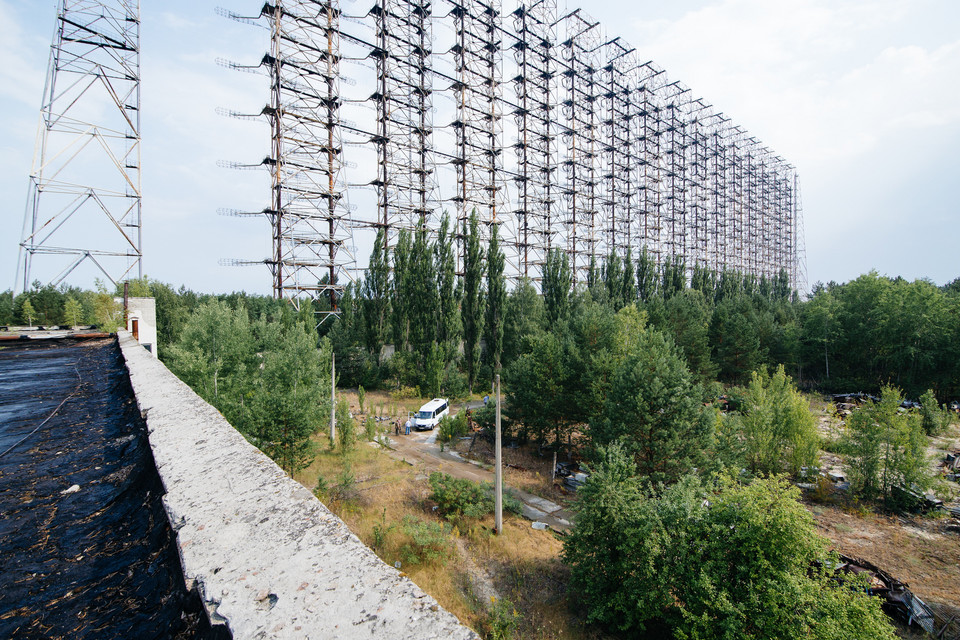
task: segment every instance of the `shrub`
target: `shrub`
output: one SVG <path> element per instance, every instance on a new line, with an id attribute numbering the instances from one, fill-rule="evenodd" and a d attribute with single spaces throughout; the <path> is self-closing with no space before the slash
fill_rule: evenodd
<path id="1" fill-rule="evenodd" d="M 373 417 L 368 417 L 364 422 L 364 436 L 367 441 L 375 441 L 378 434 L 377 423 Z"/>
<path id="2" fill-rule="evenodd" d="M 927 439 L 923 431 L 920 418 L 914 413 L 903 413 L 899 410 L 902 398 L 899 388 L 884 386 L 879 403 L 870 401 L 852 413 L 847 420 L 850 453 L 849 468 L 854 494 L 865 499 L 883 501 L 888 507 L 898 510 L 911 506 L 911 492 L 928 489 L 932 481 L 926 459 Z"/>
<path id="3" fill-rule="evenodd" d="M 451 533 L 451 525 L 432 521 L 427 521 L 411 515 L 406 515 L 403 520 L 402 530 L 409 537 L 409 541 L 401 547 L 400 554 L 404 562 L 412 564 L 419 564 L 444 559 L 449 555 L 452 546 Z"/>
<path id="4" fill-rule="evenodd" d="M 480 518 L 493 512 L 495 508 L 492 483 L 478 483 L 458 478 L 439 472 L 432 472 L 429 478 L 431 490 L 430 498 L 436 502 L 440 513 L 450 520 L 457 521 L 467 518 Z M 503 497 L 504 510 L 517 514 L 521 513 L 521 503 L 505 491 Z"/>
<path id="5" fill-rule="evenodd" d="M 811 569 L 833 559 L 826 551 L 827 541 L 816 533 L 813 517 L 798 500 L 799 491 L 781 477 L 762 478 L 745 485 L 727 477 L 716 486 L 704 486 L 695 476 L 685 476 L 675 485 L 653 489 L 637 476 L 636 464 L 622 447 L 615 446 L 601 450 L 602 460 L 579 493 L 576 527 L 564 541 L 563 557 L 571 569 L 571 593 L 578 594 L 587 611 L 587 620 L 613 627 L 631 637 L 642 637 L 651 625 L 670 627 L 673 636 L 706 640 L 734 638 L 755 639 L 846 638 L 864 640 L 891 640 L 895 637 L 880 608 L 880 600 L 834 584 L 826 572 Z"/>
<path id="6" fill-rule="evenodd" d="M 928 389 L 920 398 L 920 407 L 921 421 L 924 432 L 929 436 L 933 436 L 941 434 L 946 431 L 950 421 L 949 411 L 938 404 L 933 391 Z"/>
<path id="7" fill-rule="evenodd" d="M 449 415 L 442 418 L 439 423 L 438 428 L 437 442 L 441 445 L 442 452 L 445 444 L 465 435 L 468 431 L 466 412 L 462 410 L 454 416 Z"/>
<path id="8" fill-rule="evenodd" d="M 799 473 L 801 467 L 813 465 L 816 461 L 818 444 L 815 420 L 804 397 L 797 390 L 781 364 L 771 376 L 764 370 L 751 374 L 751 380 L 744 395 L 741 410 L 747 460 L 750 469 L 756 473 L 776 473 L 786 470 L 793 474 Z"/>
<path id="9" fill-rule="evenodd" d="M 520 615 L 511 601 L 503 598 L 498 599 L 492 596 L 492 600 L 488 619 L 486 624 L 487 630 L 485 637 L 491 640 L 511 640 L 520 620 Z"/>

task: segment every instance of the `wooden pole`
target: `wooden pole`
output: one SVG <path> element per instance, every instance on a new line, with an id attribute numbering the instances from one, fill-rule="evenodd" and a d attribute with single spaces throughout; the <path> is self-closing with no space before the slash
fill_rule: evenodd
<path id="1" fill-rule="evenodd" d="M 502 493 L 503 489 L 502 468 L 502 445 L 501 422 L 500 391 L 500 375 L 496 374 L 495 378 L 496 394 L 496 418 L 495 423 L 496 427 L 495 444 L 495 527 L 497 535 L 501 535 L 503 526 L 502 515 Z"/>
<path id="2" fill-rule="evenodd" d="M 330 434 L 331 444 L 335 443 L 336 433 L 336 387 L 335 364 L 335 353 L 332 353 L 331 378 L 331 403 L 330 426 Z"/>

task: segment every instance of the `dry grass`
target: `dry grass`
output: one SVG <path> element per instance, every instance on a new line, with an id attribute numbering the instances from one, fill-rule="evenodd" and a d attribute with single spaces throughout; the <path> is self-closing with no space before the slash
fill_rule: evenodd
<path id="1" fill-rule="evenodd" d="M 354 477 L 354 487 L 342 500 L 324 498 L 325 504 L 389 565 L 399 561 L 403 572 L 463 622 L 482 633 L 487 629 L 489 617 L 489 595 L 491 587 L 501 597 L 511 601 L 521 617 L 514 638 L 578 640 L 602 637 L 594 630 L 586 628 L 569 610 L 566 589 L 568 572 L 559 558 L 562 544 L 552 532 L 533 530 L 528 521 L 505 514 L 504 536 L 493 536 L 493 516 L 451 529 L 449 553 L 443 558 L 417 564 L 407 562 L 404 546 L 411 543 L 411 537 L 403 528 L 404 519 L 412 517 L 431 522 L 443 522 L 432 510 L 426 475 L 414 466 L 394 459 L 367 443 L 359 443 L 354 451 L 345 456 L 330 450 L 325 437 L 318 437 L 321 452 L 309 467 L 297 475 L 297 480 L 312 490 L 321 476 L 332 489 L 347 464 Z M 535 472 L 515 472 L 535 476 Z M 526 486 L 536 484 L 528 479 Z"/>
<path id="2" fill-rule="evenodd" d="M 538 456 L 534 445 L 515 448 L 504 447 L 502 453 L 505 465 L 504 480 L 507 485 L 560 504 L 569 499 L 569 494 L 559 488 L 559 481 L 551 482 L 552 453 L 546 454 L 542 457 Z M 480 462 L 493 468 L 495 458 L 492 444 L 481 437 L 471 440 L 462 440 L 454 444 L 454 449 L 463 456 Z"/>

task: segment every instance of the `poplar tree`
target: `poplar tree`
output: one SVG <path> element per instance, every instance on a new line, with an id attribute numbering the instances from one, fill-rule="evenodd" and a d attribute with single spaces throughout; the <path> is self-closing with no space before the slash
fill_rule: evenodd
<path id="1" fill-rule="evenodd" d="M 480 329 L 483 316 L 483 300 L 481 294 L 481 285 L 485 269 L 482 250 L 480 244 L 479 223 L 477 217 L 476 208 L 470 214 L 468 230 L 464 230 L 466 248 L 464 258 L 463 297 L 461 308 L 464 332 L 464 357 L 468 382 L 468 388 L 471 394 L 479 366 L 480 351 L 479 347 Z"/>
<path id="2" fill-rule="evenodd" d="M 407 313 L 409 321 L 409 339 L 421 363 L 425 362 L 436 339 L 439 314 L 439 304 L 436 281 L 437 281 L 432 248 L 428 242 L 426 225 L 420 225 L 416 231 L 409 262 L 406 291 Z"/>
<path id="3" fill-rule="evenodd" d="M 397 352 L 407 349 L 409 337 L 409 306 L 411 302 L 408 291 L 411 244 L 410 233 L 405 229 L 400 231 L 393 255 L 394 266 L 392 284 L 392 312 L 391 317 L 394 346 Z"/>
<path id="4" fill-rule="evenodd" d="M 638 297 L 642 302 L 648 302 L 655 297 L 658 291 L 658 285 L 657 268 L 646 247 L 644 246 L 639 257 L 636 277 Z"/>
<path id="5" fill-rule="evenodd" d="M 437 276 L 437 288 L 439 299 L 439 316 L 437 334 L 437 340 L 445 349 L 444 358 L 452 360 L 456 350 L 456 344 L 461 331 L 461 323 L 457 313 L 459 305 L 453 247 L 453 239 L 450 233 L 449 226 L 450 222 L 448 214 L 444 212 L 434 247 L 434 257 Z"/>
<path id="6" fill-rule="evenodd" d="M 503 350 L 504 326 L 504 318 L 506 299 L 506 284 L 504 274 L 504 255 L 499 246 L 498 225 L 494 224 L 491 228 L 491 234 L 487 256 L 487 287 L 484 335 L 489 362 L 494 374 L 500 373 Z"/>
<path id="7" fill-rule="evenodd" d="M 567 255 L 560 249 L 554 248 L 548 254 L 544 270 L 542 284 L 543 297 L 547 318 L 548 326 L 554 327 L 558 321 L 566 317 L 569 310 L 569 299 L 572 276 Z"/>
<path id="8" fill-rule="evenodd" d="M 387 336 L 390 306 L 390 293 L 389 266 L 385 243 L 385 236 L 384 231 L 381 227 L 377 232 L 365 278 L 363 291 L 364 297 L 364 303 L 363 310 L 366 321 L 365 325 L 365 343 L 367 348 L 375 357 L 379 363 L 383 345 Z"/>
<path id="9" fill-rule="evenodd" d="M 615 310 L 619 310 L 623 306 L 622 293 L 622 284 L 623 272 L 621 258 L 614 248 L 613 248 L 607 258 L 604 274 L 604 281 L 608 296 L 608 300 Z"/>
<path id="10" fill-rule="evenodd" d="M 620 294 L 621 306 L 632 304 L 636 300 L 637 296 L 635 269 L 632 254 L 632 248 L 628 247 L 625 257 L 620 289 Z"/>

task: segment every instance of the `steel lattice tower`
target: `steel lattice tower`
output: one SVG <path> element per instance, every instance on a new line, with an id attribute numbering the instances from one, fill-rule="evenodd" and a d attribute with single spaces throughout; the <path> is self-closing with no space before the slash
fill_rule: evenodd
<path id="1" fill-rule="evenodd" d="M 338 311 L 338 302 L 350 278 L 355 259 L 352 253 L 352 231 L 345 201 L 340 114 L 340 11 L 336 2 L 317 2 L 309 0 L 276 0 L 264 4 L 258 17 L 245 17 L 226 12 L 227 17 L 254 24 L 265 19 L 270 33 L 270 50 L 256 67 L 228 64 L 233 68 L 264 71 L 270 77 L 270 99 L 258 116 L 231 115 L 242 118 L 263 117 L 269 123 L 271 134 L 271 154 L 258 166 L 266 166 L 271 174 L 271 195 L 269 207 L 250 215 L 266 215 L 272 229 L 272 256 L 262 262 L 272 270 L 274 296 L 279 299 L 288 298 L 298 309 L 300 300 L 313 297 L 322 303 L 317 312 L 322 320 Z"/>
<path id="2" fill-rule="evenodd" d="M 400 230 L 435 226 L 434 215 L 443 201 L 453 203 L 458 237 L 475 208 L 485 234 L 492 224 L 500 225 L 509 278 L 539 280 L 549 250 L 559 247 L 569 255 L 576 283 L 583 280 L 592 264 L 612 254 L 636 260 L 643 251 L 660 266 L 670 260 L 688 269 L 707 268 L 769 278 L 786 269 L 793 287 L 803 286 L 803 236 L 796 170 L 651 61 L 645 61 L 625 40 L 609 37 L 579 9 L 558 17 L 555 0 L 373 0 L 354 15 L 340 15 L 336 4 L 305 0 L 272 0 L 260 14 L 270 16 L 274 47 L 263 63 L 274 80 L 272 104 L 264 111 L 275 133 L 273 154 L 266 162 L 274 173 L 274 203 L 265 212 L 273 223 L 277 252 L 268 263 L 275 265 L 278 295 L 298 295 L 305 286 L 281 269 L 291 265 L 329 289 L 334 307 L 347 263 L 346 238 L 384 228 L 390 251 Z M 345 205 L 344 166 L 357 168 L 349 187 L 363 202 L 353 215 Z M 347 163 L 341 155 L 346 146 L 360 161 Z M 434 131 L 433 113 L 449 117 Z M 340 74 L 341 61 L 357 78 Z M 314 259 L 295 253 L 314 248 Z M 501 88 L 504 81 L 513 86 L 508 97 Z M 299 282 L 289 290 L 281 283 Z"/>
<path id="3" fill-rule="evenodd" d="M 60 0 L 57 8 L 56 27 L 48 67 L 20 247 L 16 291 L 26 290 L 34 278 L 57 285 L 87 261 L 112 283 L 143 274 L 142 259 L 140 128 L 140 16 L 138 0 Z M 42 279 L 37 258 L 43 255 L 53 269 L 43 269 Z"/>

